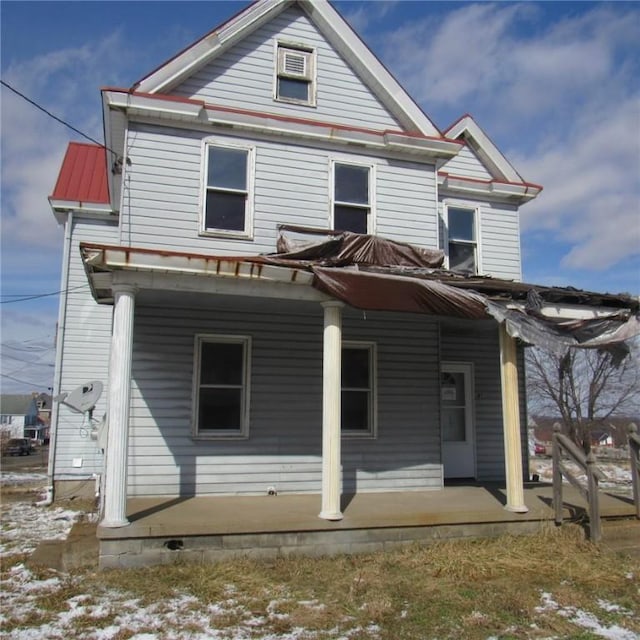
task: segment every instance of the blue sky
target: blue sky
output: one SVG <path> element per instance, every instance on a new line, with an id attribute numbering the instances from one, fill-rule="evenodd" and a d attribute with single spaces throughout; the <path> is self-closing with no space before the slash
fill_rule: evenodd
<path id="1" fill-rule="evenodd" d="M 337 2 L 336 6 L 441 130 L 469 112 L 526 179 L 546 187 L 540 198 L 521 209 L 524 280 L 529 282 L 640 295 L 640 4 L 621 2 L 477 3 L 455 2 Z M 0 3 L 1 78 L 90 136 L 102 141 L 100 86 L 128 86 L 244 6 L 242 2 L 6 2 Z M 54 295 L 15 302 L 16 297 L 38 296 L 59 291 L 62 232 L 47 205 L 68 140 L 82 139 L 2 88 L 1 99 L 1 361 L 0 389 L 4 393 L 44 390 L 52 384 L 58 297 Z"/>

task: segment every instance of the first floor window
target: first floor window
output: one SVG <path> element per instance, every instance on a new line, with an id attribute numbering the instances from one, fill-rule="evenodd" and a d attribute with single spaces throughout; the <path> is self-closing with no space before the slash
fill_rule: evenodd
<path id="1" fill-rule="evenodd" d="M 209 144 L 206 148 L 205 173 L 204 232 L 208 231 L 248 235 L 250 231 L 251 194 L 250 189 L 250 150 L 248 149 Z"/>
<path id="2" fill-rule="evenodd" d="M 195 395 L 195 436 L 246 436 L 248 431 L 248 411 L 249 407 L 248 366 L 250 355 L 250 338 L 235 336 L 196 336 L 196 368 L 194 377 Z"/>
<path id="3" fill-rule="evenodd" d="M 345 343 L 342 348 L 342 378 L 341 401 L 341 426 L 343 433 L 354 435 L 372 435 L 376 432 L 374 428 L 375 416 L 375 366 L 374 345 L 370 343 Z"/>
<path id="4" fill-rule="evenodd" d="M 370 167 L 366 166 L 335 162 L 333 174 L 334 183 L 333 206 L 333 228 L 337 230 L 363 234 L 371 233 L 370 177 Z"/>
<path id="5" fill-rule="evenodd" d="M 474 274 L 478 273 L 477 256 L 477 246 L 476 213 L 475 209 L 452 206 L 447 206 L 447 224 L 449 269 L 463 273 Z"/>

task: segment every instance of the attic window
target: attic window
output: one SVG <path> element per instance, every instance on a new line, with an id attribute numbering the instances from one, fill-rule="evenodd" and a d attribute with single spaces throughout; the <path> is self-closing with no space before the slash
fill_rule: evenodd
<path id="1" fill-rule="evenodd" d="M 315 50 L 289 45 L 277 44 L 275 99 L 279 101 L 315 106 Z"/>

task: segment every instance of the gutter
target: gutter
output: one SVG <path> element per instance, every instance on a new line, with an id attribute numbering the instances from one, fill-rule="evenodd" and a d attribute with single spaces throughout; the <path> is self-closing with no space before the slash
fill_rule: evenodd
<path id="1" fill-rule="evenodd" d="M 61 375 L 66 319 L 67 297 L 69 268 L 71 255 L 71 244 L 73 221 L 73 212 L 69 211 L 67 215 L 64 242 L 64 246 L 61 279 L 61 290 L 58 315 L 58 325 L 56 339 L 56 350 L 54 384 L 52 398 L 53 402 L 52 407 L 50 431 L 50 441 L 48 461 L 47 486 L 45 499 L 37 504 L 41 506 L 48 506 L 52 504 L 54 497 L 54 485 L 55 457 L 57 446 L 59 410 L 60 404 L 57 399 L 61 392 Z"/>

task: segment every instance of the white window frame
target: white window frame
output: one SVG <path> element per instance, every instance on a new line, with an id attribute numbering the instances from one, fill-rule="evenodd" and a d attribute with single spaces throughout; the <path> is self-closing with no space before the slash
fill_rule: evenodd
<path id="1" fill-rule="evenodd" d="M 446 259 L 446 268 L 451 269 L 450 260 L 450 243 L 452 242 L 460 244 L 475 245 L 475 275 L 482 274 L 481 228 L 481 209 L 479 205 L 463 201 L 448 200 L 443 203 L 444 209 L 443 215 L 444 219 L 443 229 L 444 239 L 443 247 Z M 449 208 L 460 209 L 464 209 L 473 212 L 473 220 L 475 236 L 475 242 L 460 240 L 451 240 L 449 230 Z"/>
<path id="2" fill-rule="evenodd" d="M 316 106 L 317 86 L 317 54 L 315 48 L 302 43 L 276 40 L 274 43 L 273 99 L 278 102 L 314 107 Z M 299 80 L 308 82 L 308 100 L 302 100 L 279 95 L 278 86 L 280 78 Z M 287 52 L 293 52 L 302 55 L 305 59 L 305 73 L 299 74 L 287 72 L 284 61 Z"/>
<path id="3" fill-rule="evenodd" d="M 354 348 L 367 350 L 369 357 L 369 375 L 370 379 L 369 396 L 369 412 L 370 422 L 368 430 L 343 429 L 341 424 L 341 435 L 343 439 L 377 439 L 378 405 L 377 389 L 378 385 L 377 358 L 377 343 L 368 341 L 343 341 L 340 348 Z M 341 382 L 341 393 L 345 389 Z"/>
<path id="4" fill-rule="evenodd" d="M 197 440 L 244 439 L 249 438 L 250 412 L 251 352 L 252 342 L 251 337 L 244 335 L 196 334 L 194 340 L 194 360 L 192 402 L 192 437 Z M 225 429 L 199 431 L 198 419 L 199 415 L 199 398 L 201 370 L 201 361 L 202 345 L 206 343 L 230 343 L 243 345 L 243 361 L 241 407 L 241 424 L 238 430 Z"/>
<path id="5" fill-rule="evenodd" d="M 376 204 L 375 200 L 376 188 L 376 165 L 372 163 L 356 161 L 349 159 L 345 159 L 338 157 L 330 158 L 329 177 L 329 202 L 330 206 L 329 215 L 329 228 L 335 231 L 335 205 L 341 205 L 352 206 L 355 208 L 365 209 L 360 205 L 342 201 L 337 201 L 335 197 L 335 169 L 336 165 L 348 165 L 367 168 L 369 171 L 369 190 L 368 197 L 369 203 L 368 207 L 369 211 L 367 218 L 367 234 L 372 235 L 376 233 Z"/>
<path id="6" fill-rule="evenodd" d="M 252 145 L 232 142 L 215 138 L 203 139 L 201 155 L 200 210 L 199 235 L 204 236 L 220 237 L 253 240 L 254 202 L 255 164 L 256 147 Z M 225 149 L 246 151 L 247 155 L 245 221 L 244 230 L 235 230 L 212 228 L 206 228 L 206 211 L 208 186 L 208 172 L 209 150 L 212 146 Z M 240 193 L 240 191 L 228 189 L 229 193 Z M 218 191 L 225 191 L 223 188 Z"/>

